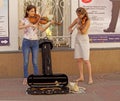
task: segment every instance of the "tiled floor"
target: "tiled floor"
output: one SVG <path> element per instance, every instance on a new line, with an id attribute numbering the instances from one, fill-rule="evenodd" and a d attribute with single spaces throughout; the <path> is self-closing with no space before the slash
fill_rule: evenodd
<path id="1" fill-rule="evenodd" d="M 48 95 L 29 95 L 25 92 L 28 87 L 22 85 L 22 78 L 14 78 L 0 79 L 0 101 L 33 101 L 120 101 L 120 73 L 112 73 L 110 74 L 100 74 L 94 75 L 94 84 L 90 85 L 87 84 L 87 80 L 84 81 L 86 82 L 80 82 L 79 85 L 81 87 L 85 87 L 86 89 L 85 93 L 71 94 L 66 94 Z M 78 77 L 76 76 L 67 76 L 69 77 L 69 81 L 72 81 Z M 87 76 L 86 77 L 87 79 Z"/>

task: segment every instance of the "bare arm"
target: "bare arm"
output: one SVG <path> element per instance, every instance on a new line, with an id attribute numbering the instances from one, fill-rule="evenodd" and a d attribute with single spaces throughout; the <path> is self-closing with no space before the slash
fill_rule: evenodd
<path id="1" fill-rule="evenodd" d="M 27 25 L 26 25 L 20 21 L 19 23 L 19 27 L 18 25 L 19 29 L 23 29 L 27 27 Z"/>
<path id="2" fill-rule="evenodd" d="M 22 29 L 30 27 L 34 27 L 33 24 L 31 24 L 25 25 L 21 20 L 19 23 L 19 29 Z"/>
<path id="3" fill-rule="evenodd" d="M 68 28 L 69 32 L 72 33 L 73 32 L 73 28 L 77 23 L 77 17 Z"/>
<path id="4" fill-rule="evenodd" d="M 48 27 L 54 23 L 56 22 L 52 21 L 50 22 L 48 23 L 50 24 L 45 25 L 47 26 L 43 28 L 42 26 L 39 26 L 39 30 L 42 32 L 44 32 Z"/>
<path id="5" fill-rule="evenodd" d="M 90 26 L 90 20 L 87 20 L 86 24 L 85 25 L 81 30 L 82 34 L 86 34 Z"/>

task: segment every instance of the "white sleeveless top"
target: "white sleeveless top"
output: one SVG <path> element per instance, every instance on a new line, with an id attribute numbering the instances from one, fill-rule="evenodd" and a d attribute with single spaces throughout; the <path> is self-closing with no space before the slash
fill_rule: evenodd
<path id="1" fill-rule="evenodd" d="M 38 33 L 38 29 L 37 28 L 29 27 L 27 28 L 25 28 L 24 33 L 24 34 L 23 38 L 31 40 L 38 40 L 39 38 Z M 30 24 L 29 20 L 26 18 L 25 18 L 21 20 L 23 24 L 24 23 L 26 25 Z"/>
<path id="2" fill-rule="evenodd" d="M 77 36 L 78 38 L 78 35 L 80 40 L 84 40 L 89 41 L 89 38 L 87 32 L 86 34 L 82 34 L 80 30 L 79 29 L 78 24 L 80 23 L 81 26 L 81 22 L 80 19 L 78 19 L 77 24 Z"/>

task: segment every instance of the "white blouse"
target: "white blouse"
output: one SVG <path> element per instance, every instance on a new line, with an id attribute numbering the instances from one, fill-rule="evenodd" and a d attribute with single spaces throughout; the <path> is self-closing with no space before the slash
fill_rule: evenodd
<path id="1" fill-rule="evenodd" d="M 38 40 L 39 39 L 38 30 L 37 28 L 29 27 L 27 28 L 25 28 L 24 33 L 24 34 L 23 38 L 31 40 Z M 25 18 L 21 20 L 23 24 L 24 23 L 26 25 L 30 24 L 29 20 L 26 18 Z"/>

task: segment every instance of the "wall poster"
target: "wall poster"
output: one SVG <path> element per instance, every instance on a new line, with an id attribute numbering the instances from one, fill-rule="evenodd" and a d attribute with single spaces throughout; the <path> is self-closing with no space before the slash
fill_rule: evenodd
<path id="1" fill-rule="evenodd" d="M 90 28 L 89 31 L 89 35 L 90 39 L 91 47 L 96 48 L 111 48 L 116 47 L 114 48 L 119 47 L 120 49 L 120 0 L 79 0 L 79 6 L 86 8 L 86 9 L 88 12 L 91 22 Z"/>
<path id="2" fill-rule="evenodd" d="M 9 0 L 0 0 L 0 46 L 4 46 L 9 45 L 9 17 L 8 19 L 9 15 L 9 9 L 8 11 L 9 7 Z"/>

